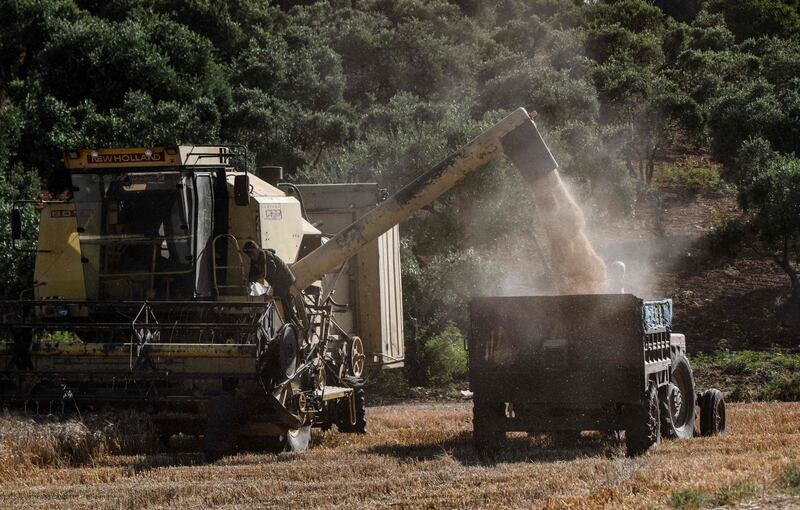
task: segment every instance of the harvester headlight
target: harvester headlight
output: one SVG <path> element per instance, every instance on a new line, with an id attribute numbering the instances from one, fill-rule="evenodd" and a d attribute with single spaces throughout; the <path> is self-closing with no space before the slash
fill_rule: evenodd
<path id="1" fill-rule="evenodd" d="M 68 150 L 68 157 L 71 159 L 79 159 L 79 152 L 74 150 L 70 150 L 69 152 Z"/>
<path id="2" fill-rule="evenodd" d="M 147 158 L 151 158 L 153 153 L 151 149 L 147 148 L 144 152 L 145 157 Z"/>
<path id="3" fill-rule="evenodd" d="M 97 158 L 99 156 L 99 152 L 96 150 L 92 150 L 91 153 L 91 157 L 93 158 Z"/>

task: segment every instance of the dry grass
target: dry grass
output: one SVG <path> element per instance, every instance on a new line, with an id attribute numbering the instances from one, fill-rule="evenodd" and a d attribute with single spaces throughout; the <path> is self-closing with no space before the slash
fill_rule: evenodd
<path id="1" fill-rule="evenodd" d="M 93 465 L 108 454 L 119 453 L 138 453 L 154 451 L 158 443 L 154 426 L 147 416 L 139 413 L 126 411 L 119 413 L 92 414 L 81 419 L 60 419 L 50 415 L 39 415 L 31 416 L 9 413 L 0 416 L 0 482 L 22 476 L 35 468 L 53 467 L 57 468 Z"/>
<path id="2" fill-rule="evenodd" d="M 308 507 L 351 508 L 396 506 L 438 508 L 482 507 L 491 508 L 643 508 L 708 506 L 766 497 L 788 491 L 784 473 L 800 459 L 800 404 L 759 403 L 729 406 L 729 433 L 725 436 L 664 443 L 639 459 L 625 459 L 622 446 L 590 436 L 582 438 L 580 449 L 553 450 L 543 440 L 512 436 L 509 447 L 492 458 L 477 456 L 470 443 L 471 408 L 468 403 L 426 403 L 377 407 L 368 409 L 370 432 L 363 437 L 332 432 L 316 435 L 313 450 L 303 454 L 260 455 L 244 454 L 207 466 L 197 454 L 177 453 L 132 456 L 108 455 L 95 459 L 93 466 L 32 468 L 23 475 L 0 484 L 0 506 L 7 508 L 285 508 Z"/>
<path id="3" fill-rule="evenodd" d="M 103 445 L 99 434 L 92 433 L 85 424 L 76 420 L 60 421 L 50 420 L 40 421 L 12 415 L 0 418 L 0 480 L 12 478 L 22 473 L 33 466 L 44 467 L 48 466 L 59 467 L 74 465 L 84 465 L 91 462 L 103 453 Z"/>

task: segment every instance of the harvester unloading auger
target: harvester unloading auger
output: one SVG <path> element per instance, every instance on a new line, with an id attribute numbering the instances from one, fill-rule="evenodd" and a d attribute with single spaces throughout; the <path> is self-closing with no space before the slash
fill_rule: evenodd
<path id="1" fill-rule="evenodd" d="M 563 185 L 557 170 L 558 166 L 530 116 L 523 108 L 519 108 L 453 154 L 403 188 L 368 214 L 339 233 L 331 240 L 293 265 L 292 270 L 297 279 L 293 291 L 298 292 L 346 260 L 373 239 L 431 202 L 460 182 L 466 176 L 504 153 L 511 159 L 530 188 L 542 217 L 545 239 L 558 256 L 549 261 L 560 294 L 588 294 L 605 292 L 607 284 L 605 264 L 594 251 L 585 234 L 583 215 Z"/>
<path id="2" fill-rule="evenodd" d="M 366 430 L 361 376 L 366 362 L 378 365 L 402 361 L 402 334 L 387 340 L 361 339 L 352 332 L 366 326 L 370 316 L 344 324 L 344 304 L 337 303 L 331 293 L 350 258 L 374 248 L 375 254 L 358 263 L 358 274 L 378 276 L 376 239 L 503 152 L 510 157 L 529 185 L 543 217 L 545 239 L 558 260 L 549 261 L 560 293 L 598 294 L 606 289 L 605 266 L 585 238 L 581 213 L 560 182 L 557 165 L 527 112 L 520 108 L 392 196 L 327 241 L 310 221 L 296 187 L 270 180 L 270 171 L 257 177 L 233 166 L 238 152 L 228 147 L 169 147 L 142 149 L 86 149 L 64 152 L 71 183 L 63 200 L 36 201 L 40 220 L 33 298 L 3 303 L 3 327 L 10 341 L 0 344 L 0 402 L 45 412 L 66 408 L 132 405 L 148 408 L 165 437 L 175 432 L 203 434 L 206 458 L 216 459 L 248 441 L 273 450 L 305 450 L 312 426 L 359 433 Z M 384 296 L 363 295 L 350 305 L 367 306 Z M 13 239 L 22 238 L 19 212 L 11 220 Z M 77 333 L 70 341 L 52 342 L 53 331 Z M 352 210 L 353 196 L 349 196 L 330 210 Z M 257 292 L 260 275 L 273 287 L 271 293 Z M 363 288 L 383 290 L 382 284 L 364 283 Z"/>

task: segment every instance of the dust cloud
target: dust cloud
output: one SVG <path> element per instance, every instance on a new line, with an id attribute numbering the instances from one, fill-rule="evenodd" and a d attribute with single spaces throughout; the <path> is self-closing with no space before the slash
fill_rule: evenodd
<path id="1" fill-rule="evenodd" d="M 557 169 L 537 178 L 527 180 L 538 215 L 542 233 L 541 238 L 547 248 L 549 255 L 549 266 L 555 286 L 560 294 L 599 294 L 607 291 L 608 281 L 606 265 L 595 251 L 586 234 L 586 222 L 582 211 L 564 185 Z"/>

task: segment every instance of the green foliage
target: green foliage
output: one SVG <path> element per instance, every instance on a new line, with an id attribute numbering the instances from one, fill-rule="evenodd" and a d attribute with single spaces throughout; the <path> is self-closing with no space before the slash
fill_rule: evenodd
<path id="1" fill-rule="evenodd" d="M 713 166 L 672 165 L 662 170 L 655 178 L 656 181 L 688 189 L 692 191 L 709 190 L 717 189 L 721 184 L 718 168 Z"/>
<path id="2" fill-rule="evenodd" d="M 800 16 L 797 6 L 781 0 L 739 0 L 732 2 L 725 0 L 711 0 L 708 7 L 710 11 L 723 13 L 727 23 L 740 41 L 764 35 L 777 36 L 785 38 L 800 33 Z"/>
<path id="3" fill-rule="evenodd" d="M 70 343 L 79 342 L 80 340 L 79 336 L 73 332 L 67 331 L 52 331 L 47 333 L 47 336 L 42 338 L 42 340 L 57 343 Z"/>
<path id="4" fill-rule="evenodd" d="M 683 510 L 696 510 L 710 505 L 713 501 L 713 496 L 707 492 L 692 488 L 690 488 L 673 493 L 670 497 L 669 502 L 671 508 Z"/>
<path id="5" fill-rule="evenodd" d="M 29 205 L 15 207 L 14 200 L 26 200 L 39 192 L 38 176 L 23 170 L 16 164 L 10 172 L 0 173 L 0 218 L 9 218 L 12 208 L 17 207 L 22 211 L 22 228 L 23 236 L 27 239 L 16 242 L 18 248 L 29 249 L 35 246 L 34 242 L 38 224 L 38 213 Z M 8 222 L 4 222 L 0 236 L 0 274 L 4 274 L 2 290 L 0 296 L 4 299 L 16 299 L 24 289 L 29 289 L 33 278 L 33 257 L 13 250 L 10 235 L 10 226 Z"/>
<path id="6" fill-rule="evenodd" d="M 717 256 L 732 258 L 736 256 L 741 250 L 749 233 L 748 225 L 740 218 L 730 218 L 723 221 L 719 221 L 712 225 L 711 229 L 708 234 L 708 242 L 711 253 Z"/>
<path id="7" fill-rule="evenodd" d="M 754 494 L 758 491 L 759 487 L 752 482 L 747 480 L 737 480 L 730 484 L 725 484 L 719 487 L 713 493 L 711 492 L 694 488 L 690 488 L 673 493 L 670 497 L 669 502 L 669 506 L 676 509 L 687 510 L 725 506 L 734 504 L 743 499 Z"/>
<path id="8" fill-rule="evenodd" d="M 789 277 L 792 288 L 792 296 L 795 301 L 800 300 L 800 278 L 797 273 L 800 269 L 800 159 L 772 152 L 767 143 L 761 139 L 749 140 L 741 149 L 739 159 L 739 203 L 747 213 L 748 226 L 752 231 L 754 236 L 775 262 Z"/>
<path id="9" fill-rule="evenodd" d="M 409 392 L 409 386 L 403 370 L 399 369 L 389 369 L 385 370 L 381 370 L 368 376 L 365 382 L 365 386 L 366 390 L 370 396 L 375 395 L 382 397 L 386 397 L 403 398 L 408 396 Z"/>
<path id="10" fill-rule="evenodd" d="M 707 378 L 712 376 L 715 382 L 724 392 L 728 401 L 777 400 L 784 401 L 800 401 L 800 355 L 783 353 L 778 351 L 735 351 L 721 350 L 712 355 L 698 354 L 692 357 L 692 362 L 695 372 Z"/>
<path id="11" fill-rule="evenodd" d="M 467 353 L 464 347 L 465 340 L 460 330 L 452 323 L 448 323 L 441 333 L 424 338 L 419 350 L 420 365 L 424 368 L 424 383 L 436 386 L 440 386 L 463 380 L 467 377 Z"/>
<path id="12" fill-rule="evenodd" d="M 800 491 L 800 463 L 795 461 L 789 464 L 784 471 L 783 476 L 783 481 L 785 485 L 794 491 Z"/>

